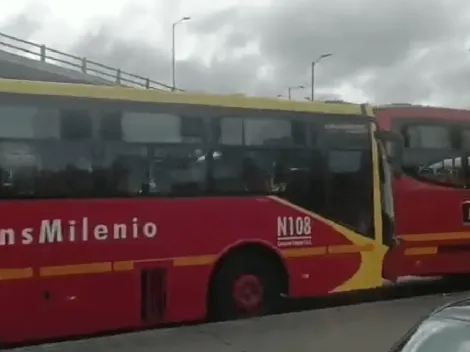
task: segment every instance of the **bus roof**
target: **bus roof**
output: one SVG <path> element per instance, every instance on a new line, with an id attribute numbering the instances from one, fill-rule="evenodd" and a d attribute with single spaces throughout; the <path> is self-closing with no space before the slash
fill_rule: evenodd
<path id="1" fill-rule="evenodd" d="M 419 109 L 426 110 L 455 111 L 469 111 L 465 109 L 464 109 L 445 107 L 429 105 L 424 105 L 405 103 L 390 103 L 392 104 L 375 105 L 372 107 L 376 110 L 388 110 L 392 109 L 394 110 L 411 109 L 415 110 Z"/>
<path id="2" fill-rule="evenodd" d="M 373 110 L 380 119 L 382 113 L 390 116 L 394 118 L 413 119 L 427 119 L 455 121 L 466 121 L 470 120 L 470 110 L 454 108 L 431 106 L 427 106 L 407 104 L 388 104 L 390 105 L 373 106 Z"/>
<path id="3" fill-rule="evenodd" d="M 141 102 L 152 103 L 165 103 L 182 104 L 205 105 L 217 107 L 225 107 L 250 109 L 313 112 L 332 114 L 374 116 L 373 109 L 368 105 L 298 101 L 263 98 L 248 97 L 241 95 L 216 95 L 196 93 L 170 92 L 113 86 L 104 86 L 70 83 L 63 83 L 5 79 L 0 79 L 0 93 L 73 97 Z"/>

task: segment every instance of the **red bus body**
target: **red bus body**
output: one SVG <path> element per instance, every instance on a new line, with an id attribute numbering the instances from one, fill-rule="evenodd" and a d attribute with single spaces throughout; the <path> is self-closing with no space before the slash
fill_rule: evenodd
<path id="1" fill-rule="evenodd" d="M 458 177 L 444 179 L 436 174 L 420 176 L 405 171 L 393 179 L 394 205 L 396 220 L 396 231 L 401 243 L 394 250 L 391 271 L 395 271 L 393 276 L 415 275 L 420 276 L 437 276 L 470 273 L 470 263 L 468 259 L 470 252 L 470 231 L 468 221 L 468 210 L 466 205 L 470 198 L 470 192 L 468 188 L 468 167 L 459 166 L 453 170 L 442 162 L 441 169 L 449 175 L 457 171 Z M 470 126 L 470 111 L 443 108 L 412 106 L 392 106 L 376 108 L 376 115 L 382 129 L 396 132 L 404 137 L 405 129 L 410 126 L 414 128 L 444 128 L 449 131 L 449 138 L 454 140 L 449 148 L 439 146 L 443 141 L 432 141 L 432 136 L 422 145 L 403 146 L 403 158 L 411 158 L 422 153 L 424 160 L 428 160 L 437 165 L 443 160 L 459 162 L 469 158 L 464 133 Z M 419 164 L 419 157 L 414 164 L 427 168 L 426 162 Z"/>
<path id="2" fill-rule="evenodd" d="M 374 134 L 375 126 L 371 110 L 341 104 L 301 103 L 239 97 L 210 97 L 80 85 L 0 80 L 0 119 L 20 117 L 20 113 L 42 108 L 45 103 L 48 110 L 32 113 L 32 118 L 56 116 L 50 111 L 57 103 L 69 110 L 72 105 L 82 110 L 89 103 L 94 114 L 126 104 L 135 109 L 161 107 L 180 112 L 185 119 L 194 112 L 206 116 L 219 110 L 222 117 L 229 113 L 256 115 L 268 112 L 270 117 L 278 112 L 304 114 L 307 124 L 314 117 L 363 121 L 369 132 L 364 135 L 370 146 L 361 155 L 370 173 L 364 176 L 370 180 L 370 199 L 365 201 L 370 213 L 364 219 L 370 222 L 374 232 L 366 236 L 323 215 L 276 194 L 234 196 L 208 195 L 203 196 L 141 197 L 136 193 L 131 196 L 83 198 L 37 198 L 33 191 L 42 180 L 54 173 L 44 165 L 64 157 L 68 144 L 57 144 L 52 159 L 41 152 L 53 139 L 40 140 L 38 146 L 24 137 L 5 155 L 6 142 L 0 136 L 0 163 L 34 166 L 35 183 L 17 183 L 26 190 L 19 197 L 16 188 L 3 181 L 0 205 L 0 308 L 3 318 L 0 322 L 0 340 L 7 343 L 73 336 L 122 329 L 133 329 L 205 318 L 211 303 L 228 298 L 210 294 L 215 287 L 230 287 L 219 283 L 221 270 L 227 270 L 227 263 L 236 259 L 232 271 L 243 265 L 261 265 L 274 275 L 275 290 L 269 285 L 262 288 L 291 297 L 309 297 L 338 292 L 375 288 L 382 284 L 382 265 L 389 246 L 383 226 L 383 190 L 389 189 L 380 176 L 381 150 Z M 67 174 L 63 174 L 39 190 L 56 194 Z M 103 155 L 107 142 L 93 140 L 94 155 Z M 1 164 L 2 177 L 8 180 L 16 174 Z M 239 274 L 248 281 L 252 279 L 257 268 Z M 338 205 L 345 206 L 349 198 L 337 192 Z M 359 210 L 358 202 L 346 209 Z M 87 177 L 88 170 L 78 179 Z"/>
<path id="3" fill-rule="evenodd" d="M 256 244 L 277 252 L 289 274 L 289 295 L 294 298 L 328 294 L 354 276 L 361 268 L 361 251 L 372 250 L 366 245 L 358 246 L 325 224 L 316 223 L 318 236 L 313 241 L 314 248 L 279 250 L 270 233 L 276 233 L 276 216 L 296 216 L 304 214 L 274 199 L 261 197 L 253 199 L 149 200 L 55 201 L 17 203 L 0 206 L 10 228 L 19 229 L 26 227 L 36 228 L 51 212 L 64 221 L 88 219 L 88 225 L 91 229 L 98 224 L 111 224 L 127 222 L 131 225 L 133 216 L 138 217 L 140 222 L 151 221 L 158 224 L 159 243 L 153 243 L 144 237 L 122 241 L 111 240 L 86 242 L 66 243 L 47 245 L 40 252 L 33 246 L 19 252 L 14 246 L 3 249 L 2 262 L 11 263 L 14 268 L 1 270 L 2 279 L 18 279 L 8 283 L 8 290 L 2 290 L 0 295 L 5 316 L 9 317 L 2 326 L 2 334 L 12 340 L 76 335 L 116 329 L 144 327 L 141 314 L 141 269 L 156 270 L 162 276 L 155 285 L 153 300 L 155 305 L 167 308 L 152 310 L 152 301 L 147 305 L 153 318 L 148 324 L 190 321 L 204 318 L 206 313 L 207 290 L 216 263 L 234 247 Z"/>

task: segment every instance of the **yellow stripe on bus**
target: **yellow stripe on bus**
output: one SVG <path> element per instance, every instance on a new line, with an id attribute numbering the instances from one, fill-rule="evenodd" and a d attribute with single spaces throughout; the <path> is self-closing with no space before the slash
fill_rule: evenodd
<path id="1" fill-rule="evenodd" d="M 407 234 L 399 236 L 399 238 L 405 241 L 410 242 L 437 241 L 456 240 L 466 239 L 470 239 L 470 232 L 466 231 L 460 232 L 452 232 L 434 233 L 412 234 Z"/>
<path id="2" fill-rule="evenodd" d="M 150 259 L 145 261 L 132 261 L 102 262 L 39 267 L 38 273 L 40 277 L 48 277 L 65 276 L 89 274 L 100 274 L 114 272 L 127 272 L 135 269 L 136 263 L 156 261 L 156 262 L 169 261 L 175 267 L 201 266 L 212 265 L 216 262 L 218 256 L 214 254 L 212 255 L 205 255 L 170 258 L 159 258 L 154 260 Z M 281 250 L 282 255 L 286 258 L 295 258 L 354 253 L 364 252 L 373 250 L 373 245 L 352 245 L 320 246 L 316 247 L 292 248 Z M 0 269 L 0 280 L 28 279 L 34 277 L 34 269 L 30 267 L 28 268 L 10 268 Z"/>
<path id="3" fill-rule="evenodd" d="M 317 247 L 297 248 L 293 248 L 282 250 L 282 254 L 283 254 L 285 258 L 290 258 L 309 257 L 313 256 L 326 255 L 327 253 L 327 249 L 326 245 L 321 247 Z"/>
<path id="4" fill-rule="evenodd" d="M 113 270 L 118 272 L 127 271 L 131 271 L 133 270 L 135 265 L 133 261 L 119 261 L 113 263 Z"/>
<path id="5" fill-rule="evenodd" d="M 437 254 L 438 250 L 438 248 L 436 247 L 414 247 L 416 248 L 411 248 L 405 249 L 405 250 L 404 254 L 408 256 L 421 255 L 430 255 Z"/>
<path id="6" fill-rule="evenodd" d="M 329 246 L 328 249 L 328 253 L 333 254 L 340 254 L 355 253 L 373 251 L 374 249 L 374 245 L 372 244 L 368 244 L 364 245 L 341 245 Z"/>
<path id="7" fill-rule="evenodd" d="M 5 280 L 27 279 L 32 278 L 33 276 L 33 268 L 29 267 L 25 268 L 14 268 L 0 269 L 0 281 Z"/>
<path id="8" fill-rule="evenodd" d="M 41 267 L 39 272 L 40 276 L 44 276 L 48 277 L 53 276 L 64 276 L 86 274 L 107 273 L 112 271 L 112 262 L 102 262 L 100 263 L 91 263 L 85 264 L 67 265 L 55 266 Z"/>
<path id="9" fill-rule="evenodd" d="M 184 266 L 193 266 L 210 265 L 216 262 L 217 256 L 215 255 L 201 255 L 199 256 L 180 257 L 173 259 L 173 266 L 179 267 Z"/>
<path id="10" fill-rule="evenodd" d="M 364 252 L 372 251 L 375 247 L 371 244 L 363 245 L 348 244 L 346 245 L 322 246 L 318 247 L 294 248 L 282 250 L 282 254 L 287 258 L 306 257 L 326 255 L 344 254 L 348 254 Z"/>

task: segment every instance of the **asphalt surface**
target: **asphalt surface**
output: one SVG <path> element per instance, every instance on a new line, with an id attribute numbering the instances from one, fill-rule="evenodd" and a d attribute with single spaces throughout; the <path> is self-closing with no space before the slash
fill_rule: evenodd
<path id="1" fill-rule="evenodd" d="M 467 293 L 440 294 L 388 301 L 320 309 L 245 320 L 148 331 L 74 341 L 11 349 L 15 352 L 40 351 L 58 351 L 145 352 L 154 351 L 177 352 L 195 351 L 216 352 L 272 352 L 353 351 L 370 352 L 385 351 L 422 317 L 441 304 L 460 297 Z"/>

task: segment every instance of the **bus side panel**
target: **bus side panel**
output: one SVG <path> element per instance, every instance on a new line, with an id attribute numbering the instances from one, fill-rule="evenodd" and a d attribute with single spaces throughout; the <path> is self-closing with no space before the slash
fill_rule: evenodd
<path id="1" fill-rule="evenodd" d="M 41 337 L 42 332 L 37 324 L 40 313 L 40 292 L 38 280 L 30 279 L 19 279 L 17 280 L 2 280 L 0 283 L 0 310 L 2 319 L 0 319 L 0 343 L 7 343 L 20 341 L 26 337 L 37 338 Z"/>
<path id="2" fill-rule="evenodd" d="M 0 293 L 0 309 L 4 318 L 0 323 L 0 335 L 3 341 L 8 343 L 21 342 L 26 336 L 28 340 L 91 334 L 102 331 L 135 327 L 139 327 L 139 309 L 140 297 L 138 279 L 134 272 L 120 273 L 90 274 L 54 277 L 41 279 L 21 280 L 14 283 L 10 282 Z"/>
<path id="3" fill-rule="evenodd" d="M 470 237 L 468 227 L 464 222 L 462 216 L 462 203 L 470 200 L 470 192 L 465 189 L 455 189 L 418 180 L 405 175 L 393 180 L 394 204 L 396 219 L 396 230 L 401 243 L 390 252 L 388 266 L 395 276 L 417 275 L 415 276 L 442 275 L 457 273 L 470 273 L 470 264 L 468 257 L 470 250 Z M 383 129 L 391 130 L 393 120 L 398 119 L 402 121 L 419 118 L 443 122 L 456 121 L 467 121 L 469 117 L 468 112 L 454 109 L 426 108 L 393 108 L 386 110 L 379 110 L 378 114 L 379 124 Z"/>
<path id="4" fill-rule="evenodd" d="M 43 320 L 44 330 L 43 337 L 63 336 L 88 334 L 96 332 L 136 326 L 139 320 L 139 286 L 134 273 L 109 273 L 105 274 L 81 275 L 58 278 L 44 279 L 42 283 L 44 290 L 48 289 L 52 292 L 49 301 L 45 301 L 42 306 L 44 308 L 42 316 L 48 318 Z"/>
<path id="5" fill-rule="evenodd" d="M 325 250 L 335 247 L 342 249 L 357 245 L 328 225 L 283 202 L 264 197 L 251 198 L 161 199 L 118 199 L 25 201 L 0 203 L 0 208 L 6 219 L 1 230 L 15 236 L 4 236 L 2 240 L 6 244 L 1 246 L 0 270 L 6 268 L 23 268 L 28 265 L 34 265 L 34 279 L 23 279 L 25 287 L 12 297 L 8 297 L 7 288 L 13 281 L 5 281 L 5 300 L 0 305 L 3 311 L 8 310 L 21 321 L 29 320 L 31 331 L 25 331 L 23 326 L 4 326 L 0 334 L 8 339 L 12 336 L 28 339 L 80 334 L 138 326 L 197 319 L 204 316 L 206 308 L 206 293 L 212 263 L 201 261 L 201 257 L 216 257 L 233 244 L 245 241 L 259 241 L 274 246 L 278 245 L 278 219 L 284 218 L 312 221 L 311 243 L 304 245 L 282 246 L 278 248 L 286 258 L 294 297 L 328 293 L 351 278 L 361 265 L 359 254 Z M 159 280 L 160 268 L 166 269 L 165 283 L 154 283 L 157 295 L 165 293 L 165 311 L 151 305 L 157 303 L 149 298 L 151 319 L 141 324 L 141 277 L 143 269 L 154 269 L 155 279 Z M 144 224 L 158 223 L 158 236 L 150 238 L 143 235 Z M 115 224 L 127 226 L 128 236 L 124 239 L 114 234 Z M 71 241 L 71 230 L 67 227 L 70 221 L 77 221 L 75 234 L 81 236 Z M 133 233 L 133 218 L 138 219 L 140 229 L 136 239 Z M 98 239 L 96 233 L 102 231 L 103 226 L 110 231 L 105 239 Z M 125 262 L 134 264 L 132 271 L 123 272 L 121 267 Z M 55 223 L 62 224 L 61 230 L 51 231 Z M 82 238 L 82 233 L 87 234 L 86 240 Z M 83 270 L 100 271 L 84 273 Z M 22 294 L 27 296 L 22 302 Z"/>
<path id="6" fill-rule="evenodd" d="M 325 295 L 333 291 L 336 287 L 350 279 L 359 270 L 361 263 L 361 255 L 358 253 L 350 253 L 346 254 L 327 254 L 323 256 L 318 256 L 299 258 L 292 258 L 287 260 L 287 269 L 289 273 L 290 289 L 290 297 L 297 298 Z"/>
<path id="7" fill-rule="evenodd" d="M 187 266 L 175 267 L 169 271 L 169 276 L 167 290 L 167 312 L 165 322 L 169 323 L 174 322 L 180 322 L 198 320 L 202 320 L 206 317 L 207 311 L 206 302 L 210 276 L 212 271 L 212 265 L 196 265 L 194 266 Z"/>
<path id="8" fill-rule="evenodd" d="M 468 236 L 468 228 L 463 224 L 462 213 L 462 203 L 468 199 L 467 191 L 457 190 L 425 183 L 405 176 L 394 183 L 395 197 L 395 209 L 397 221 L 397 230 L 401 242 L 402 262 L 400 275 L 435 275 L 470 272 L 470 264 L 468 257 L 470 250 L 470 236 Z"/>

